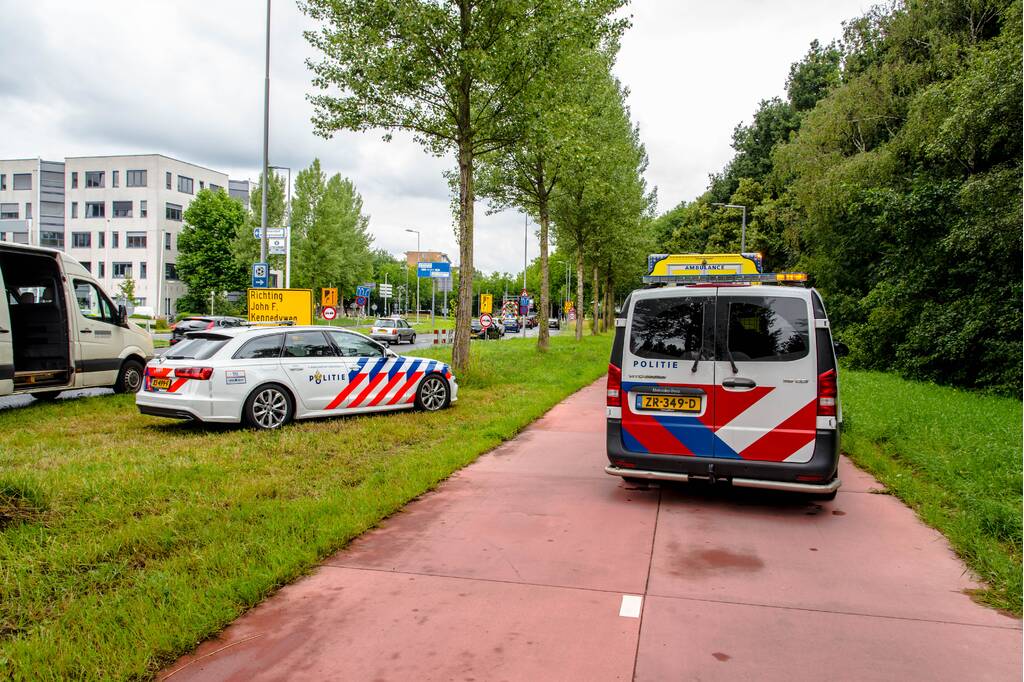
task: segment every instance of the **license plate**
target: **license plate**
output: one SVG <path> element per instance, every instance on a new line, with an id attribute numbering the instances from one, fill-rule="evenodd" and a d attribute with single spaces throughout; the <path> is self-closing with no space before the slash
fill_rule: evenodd
<path id="1" fill-rule="evenodd" d="M 699 412 L 701 408 L 701 396 L 676 396 L 654 395 L 638 395 L 636 401 L 638 409 L 671 411 L 690 412 Z"/>
<path id="2" fill-rule="evenodd" d="M 150 378 L 150 390 L 165 390 L 169 389 L 171 382 L 170 378 Z"/>

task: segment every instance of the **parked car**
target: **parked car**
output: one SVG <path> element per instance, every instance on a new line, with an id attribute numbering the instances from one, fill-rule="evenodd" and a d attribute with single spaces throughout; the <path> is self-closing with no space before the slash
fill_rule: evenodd
<path id="1" fill-rule="evenodd" d="M 0 395 L 29 394 L 42 401 L 56 398 L 63 390 L 93 387 L 110 387 L 120 393 L 138 391 L 142 384 L 143 366 L 154 354 L 151 335 L 128 319 L 126 307 L 114 304 L 101 285 L 77 260 L 57 250 L 2 242 L 0 246 Z"/>
<path id="2" fill-rule="evenodd" d="M 376 320 L 371 328 L 370 337 L 379 342 L 389 343 L 389 345 L 406 342 L 415 343 L 416 337 L 415 331 L 404 318 L 397 317 L 390 318 L 381 318 Z"/>
<path id="3" fill-rule="evenodd" d="M 729 286 L 708 287 L 703 282 L 637 290 L 628 295 L 617 324 L 607 383 L 607 473 L 629 480 L 712 481 L 746 487 L 809 493 L 825 499 L 833 498 L 840 485 L 837 471 L 842 413 L 839 403 L 837 355 L 845 354 L 845 346 L 834 344 L 822 298 L 815 289 L 762 283 L 767 275 L 757 273 L 745 279 L 742 274 L 720 278 Z"/>
<path id="4" fill-rule="evenodd" d="M 244 327 L 223 327 L 190 334 L 187 339 L 146 365 L 144 387 L 136 396 L 136 406 L 142 414 L 203 422 L 240 423 L 259 429 L 276 429 L 295 419 L 417 408 L 426 411 L 441 410 L 457 400 L 458 384 L 448 365 L 440 361 L 401 356 L 362 334 L 347 330 L 312 326 L 280 327 Z"/>
<path id="5" fill-rule="evenodd" d="M 217 328 L 224 328 L 237 327 L 247 323 L 245 319 L 229 316 L 193 316 L 184 318 L 173 325 L 171 329 L 172 335 L 169 344 L 173 346 L 182 341 L 187 333 L 195 331 L 208 331 Z"/>
<path id="6" fill-rule="evenodd" d="M 489 325 L 485 330 L 477 319 L 473 319 L 471 322 L 471 337 L 483 340 L 490 339 L 499 339 L 503 334 L 502 329 L 496 324 Z"/>
<path id="7" fill-rule="evenodd" d="M 548 329 L 560 329 L 560 319 L 556 317 L 548 318 Z"/>
<path id="8" fill-rule="evenodd" d="M 502 322 L 502 327 L 506 333 L 517 333 L 521 331 L 521 327 L 518 318 L 510 316 L 503 319 Z"/>
<path id="9" fill-rule="evenodd" d="M 539 326 L 536 314 L 527 315 L 525 323 L 527 329 L 535 328 Z"/>

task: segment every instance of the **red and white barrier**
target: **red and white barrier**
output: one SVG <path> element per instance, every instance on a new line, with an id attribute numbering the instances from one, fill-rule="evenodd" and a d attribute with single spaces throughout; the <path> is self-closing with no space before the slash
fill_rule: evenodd
<path id="1" fill-rule="evenodd" d="M 446 345 L 454 342 L 454 329 L 435 329 L 433 332 L 433 345 Z"/>

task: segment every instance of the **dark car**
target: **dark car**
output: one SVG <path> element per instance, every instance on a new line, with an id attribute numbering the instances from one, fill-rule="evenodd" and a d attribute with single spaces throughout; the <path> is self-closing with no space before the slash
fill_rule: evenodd
<path id="1" fill-rule="evenodd" d="M 471 322 L 471 337 L 484 340 L 489 339 L 498 339 L 503 334 L 496 324 L 489 325 L 485 330 L 477 319 L 473 319 Z"/>
<path id="2" fill-rule="evenodd" d="M 539 326 L 536 314 L 526 316 L 525 324 L 527 329 L 535 328 Z"/>
<path id="3" fill-rule="evenodd" d="M 246 320 L 240 318 L 228 316 L 194 316 L 184 318 L 176 323 L 172 328 L 172 337 L 170 340 L 170 345 L 174 345 L 184 339 L 186 333 L 196 331 L 203 331 L 213 329 L 219 327 L 236 327 L 245 324 Z"/>
<path id="4" fill-rule="evenodd" d="M 505 332 L 510 333 L 517 333 L 521 331 L 521 327 L 518 319 L 514 317 L 507 317 L 502 321 L 502 325 Z"/>

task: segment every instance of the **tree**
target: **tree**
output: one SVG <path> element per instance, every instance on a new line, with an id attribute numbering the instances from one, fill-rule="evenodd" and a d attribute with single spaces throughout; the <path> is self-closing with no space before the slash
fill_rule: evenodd
<path id="1" fill-rule="evenodd" d="M 810 110 L 833 89 L 840 84 L 842 52 L 834 42 L 823 48 L 817 40 L 813 40 L 803 61 L 792 64 L 786 84 L 788 100 L 793 109 L 798 112 Z"/>
<path id="2" fill-rule="evenodd" d="M 309 168 L 297 173 L 292 215 L 293 259 L 293 284 L 298 287 L 316 290 L 322 287 L 338 286 L 345 292 L 353 291 L 357 284 L 369 278 L 373 271 L 372 258 L 369 247 L 371 239 L 367 232 L 368 220 L 362 213 L 362 200 L 351 181 L 336 174 L 327 181 L 317 158 Z"/>
<path id="3" fill-rule="evenodd" d="M 135 299 L 136 283 L 134 279 L 129 275 L 124 278 L 117 289 L 121 297 L 126 301 L 126 305 L 130 306 L 134 304 Z"/>
<path id="4" fill-rule="evenodd" d="M 620 0 L 599 0 L 592 5 L 606 10 L 583 14 L 572 0 L 452 0 L 405 0 L 393 3 L 371 3 L 364 0 L 306 0 L 303 10 L 322 24 L 320 31 L 306 33 L 307 40 L 323 55 L 320 62 L 309 62 L 315 85 L 325 92 L 311 97 L 315 110 L 313 122 L 317 133 L 326 137 L 341 129 L 360 130 L 379 128 L 389 131 L 410 131 L 432 154 L 456 154 L 458 169 L 458 234 L 461 276 L 453 364 L 458 370 L 468 367 L 470 314 L 472 308 L 474 177 L 474 160 L 520 138 L 522 94 L 556 51 L 594 30 L 594 17 L 616 10 Z"/>
<path id="5" fill-rule="evenodd" d="M 176 265 L 178 276 L 188 287 L 189 291 L 179 306 L 184 309 L 197 310 L 205 309 L 211 292 L 217 293 L 245 289 L 247 282 L 247 268 L 239 263 L 232 250 L 232 243 L 238 232 L 246 223 L 245 211 L 241 203 L 230 197 L 223 190 L 213 191 L 206 189 L 199 192 L 183 214 L 185 225 L 178 237 L 178 256 Z"/>

